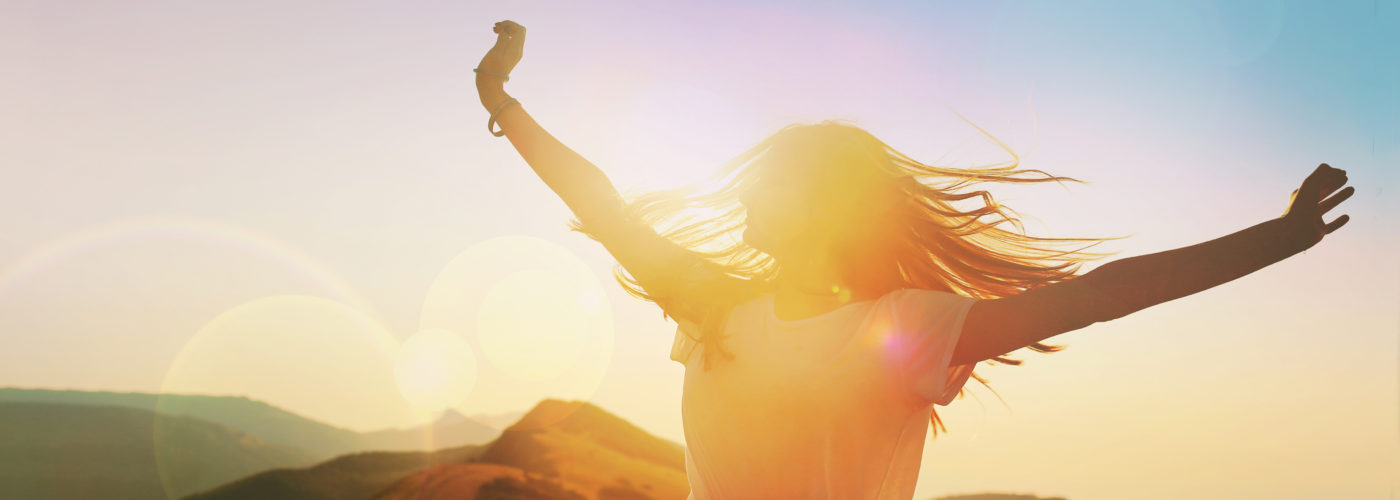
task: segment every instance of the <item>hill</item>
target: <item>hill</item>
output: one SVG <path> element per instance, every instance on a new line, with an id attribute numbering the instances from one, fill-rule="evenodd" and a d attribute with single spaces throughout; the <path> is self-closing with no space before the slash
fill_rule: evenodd
<path id="1" fill-rule="evenodd" d="M 185 500 L 257 499 L 274 500 L 280 499 L 361 500 L 420 470 L 444 463 L 466 462 L 479 456 L 485 445 L 469 445 L 432 452 L 364 452 L 339 457 L 310 467 L 294 469 L 288 468 L 264 471 L 206 492 L 190 495 Z"/>
<path id="2" fill-rule="evenodd" d="M 11 388 L 0 388 L 0 402 L 34 402 L 127 407 L 151 411 L 164 415 L 193 417 L 242 431 L 268 443 L 302 449 L 319 460 L 353 452 L 372 451 L 428 450 L 489 442 L 500 434 L 500 430 L 450 411 L 428 426 L 404 429 L 391 429 L 365 433 L 356 432 L 307 418 L 260 401 L 238 396 L 221 396 Z"/>
<path id="3" fill-rule="evenodd" d="M 587 402 L 545 399 L 489 445 L 479 459 L 472 463 L 446 464 L 430 468 L 408 477 L 373 497 L 378 500 L 416 499 L 530 498 L 565 499 L 685 499 L 689 491 L 684 469 L 684 450 L 681 445 L 655 437 L 632 424 Z"/>
<path id="4" fill-rule="evenodd" d="M 159 417 L 149 410 L 111 406 L 0 402 L 0 498 L 166 498 L 166 488 L 176 495 L 202 490 L 268 468 L 308 465 L 316 459 L 301 449 L 273 445 L 235 429 L 192 417 Z M 161 439 L 153 439 L 159 424 Z"/>

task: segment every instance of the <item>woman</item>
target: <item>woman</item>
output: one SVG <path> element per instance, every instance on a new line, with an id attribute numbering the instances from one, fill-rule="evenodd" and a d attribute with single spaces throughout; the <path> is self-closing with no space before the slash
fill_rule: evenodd
<path id="1" fill-rule="evenodd" d="M 1020 227 L 986 191 L 953 192 L 971 182 L 1079 181 L 1034 170 L 947 169 L 914 162 L 865 131 L 830 119 L 817 125 L 790 124 L 727 163 L 716 177 L 722 187 L 706 191 L 690 188 L 652 193 L 625 202 L 601 170 L 548 134 L 503 88 L 512 68 L 522 59 L 525 27 L 508 20 L 495 24 L 499 39 L 476 68 L 480 99 L 496 125 L 543 181 L 565 201 L 577 218 L 570 226 L 602 243 L 621 265 L 616 277 L 633 295 L 653 302 L 678 323 L 670 357 L 686 366 L 682 408 L 691 499 L 908 499 L 912 497 L 929 422 L 941 426 L 933 405 L 947 405 L 959 394 L 977 362 L 1021 363 L 1001 355 L 1023 347 L 1054 353 L 1042 340 L 1228 282 L 1311 247 L 1350 220 L 1347 215 L 1323 224 L 1322 215 L 1355 193 L 1344 171 L 1322 164 L 1303 181 L 1283 215 L 1203 244 L 1113 261 L 1079 276 L 1077 268 L 1090 253 L 1056 252 L 1042 247 L 1051 242 L 1090 241 L 1078 238 L 1038 238 L 994 227 L 1007 220 Z M 974 210 L 959 210 L 949 203 L 979 196 L 984 205 Z M 1030 179 L 1014 176 L 1037 171 L 1046 177 Z M 949 179 L 941 188 L 926 181 Z"/>

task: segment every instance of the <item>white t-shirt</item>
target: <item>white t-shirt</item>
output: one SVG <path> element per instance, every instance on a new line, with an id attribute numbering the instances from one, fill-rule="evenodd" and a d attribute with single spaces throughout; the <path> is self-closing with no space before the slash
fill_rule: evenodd
<path id="1" fill-rule="evenodd" d="M 691 339 L 701 336 L 694 323 L 679 320 L 670 358 L 686 365 L 682 402 L 687 474 L 691 489 L 690 500 L 799 499 L 909 499 L 913 496 L 933 404 L 948 405 L 966 382 L 976 364 L 948 366 L 968 310 L 977 299 L 943 291 L 906 288 L 891 292 L 875 300 L 852 303 L 823 314 L 794 321 L 779 320 L 773 312 L 774 295 L 769 293 L 734 307 L 725 326 L 723 346 L 736 356 L 730 361 L 717 355 L 707 372 L 703 366 L 704 348 Z"/>

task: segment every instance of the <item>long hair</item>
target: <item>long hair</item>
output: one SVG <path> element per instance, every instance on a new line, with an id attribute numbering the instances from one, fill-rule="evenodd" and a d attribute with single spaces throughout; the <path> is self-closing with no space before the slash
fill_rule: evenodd
<path id="1" fill-rule="evenodd" d="M 1114 254 L 1083 251 L 1106 240 L 1124 238 L 1049 238 L 1027 235 L 1015 211 L 997 202 L 987 190 L 957 192 L 960 188 L 984 182 L 1016 183 L 1082 181 L 1033 169 L 1017 170 L 1021 158 L 1003 143 L 972 124 L 1012 156 L 1009 162 L 977 168 L 951 168 L 922 163 L 894 149 L 863 129 L 840 120 L 824 120 L 817 124 L 791 123 L 727 162 L 705 181 L 674 189 L 647 192 L 624 203 L 624 219 L 651 229 L 736 280 L 699 280 L 649 289 L 618 264 L 613 275 L 630 295 L 662 305 L 663 317 L 698 317 L 699 345 L 703 346 L 705 370 L 716 353 L 730 360 L 734 355 L 723 347 L 723 328 L 730 308 L 773 289 L 780 263 L 744 241 L 745 209 L 738 199 L 761 176 L 806 176 L 824 204 L 840 205 L 845 214 L 829 214 L 822 224 L 837 226 L 832 255 L 837 255 L 843 282 L 877 296 L 903 287 L 940 290 L 980 299 L 999 298 L 1075 277 L 1082 262 Z M 768 151 L 782 151 L 784 170 L 757 166 L 751 161 Z M 1060 352 L 1065 346 L 1035 342 L 1027 347 L 1042 353 Z M 962 211 L 952 202 L 980 198 L 980 206 Z M 1020 366 L 1022 361 L 1004 356 L 989 357 L 988 362 Z M 1053 244 L 1093 242 L 1075 250 L 1057 251 Z M 597 240 L 597 236 L 574 218 L 569 226 Z M 935 410 L 930 418 L 935 438 L 943 425 Z M 974 372 L 971 376 L 990 389 L 988 381 Z M 1017 228 L 1017 232 L 997 226 L 1009 222 Z M 1017 177 L 1031 172 L 1043 175 L 1037 178 Z M 861 208 L 879 206 L 878 212 Z"/>

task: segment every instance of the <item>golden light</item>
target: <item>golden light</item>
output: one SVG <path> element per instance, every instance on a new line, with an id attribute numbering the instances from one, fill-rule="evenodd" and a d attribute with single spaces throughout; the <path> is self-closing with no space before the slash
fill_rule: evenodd
<path id="1" fill-rule="evenodd" d="M 162 384 L 161 393 L 228 395 L 247 396 L 322 422 L 333 422 L 358 430 L 373 430 L 422 422 L 423 415 L 404 403 L 394 382 L 393 357 L 399 346 L 387 330 L 358 309 L 325 298 L 302 295 L 281 295 L 256 299 L 234 307 L 214 318 L 191 337 L 172 362 Z"/>
<path id="2" fill-rule="evenodd" d="M 359 309 L 321 297 L 302 295 L 281 295 L 260 298 L 232 307 L 207 323 L 188 340 L 167 370 L 156 404 L 158 415 L 176 415 L 181 403 L 166 394 L 190 394 L 247 397 L 313 420 L 362 431 L 417 425 L 431 419 L 432 415 L 407 404 L 395 383 L 393 357 L 398 350 L 397 342 L 379 323 Z M 180 425 L 171 426 L 165 417 L 157 417 L 152 428 L 156 467 L 167 494 L 181 489 L 182 478 L 171 474 L 176 464 L 188 460 Z"/>
<path id="3" fill-rule="evenodd" d="M 395 377 L 399 390 L 407 401 L 423 411 L 436 412 L 464 401 L 474 386 L 477 371 L 475 355 L 467 341 L 455 333 L 441 329 L 428 329 L 412 335 L 400 346 L 395 364 Z"/>
<path id="4" fill-rule="evenodd" d="M 498 281 L 482 300 L 477 322 L 477 331 L 484 357 L 502 370 L 522 379 L 545 380 L 556 378 L 574 366 L 589 340 L 587 313 L 580 299 L 584 297 L 573 284 L 549 271 L 537 268 L 519 271 Z"/>
<path id="5" fill-rule="evenodd" d="M 420 321 L 420 331 L 439 329 L 458 333 L 477 354 L 475 386 L 462 402 L 449 405 L 469 414 L 530 408 L 542 398 L 589 399 L 596 390 L 611 363 L 613 347 L 613 311 L 598 275 L 569 250 L 551 241 L 532 236 L 512 235 L 481 241 L 452 259 L 437 276 L 425 299 Z"/>

